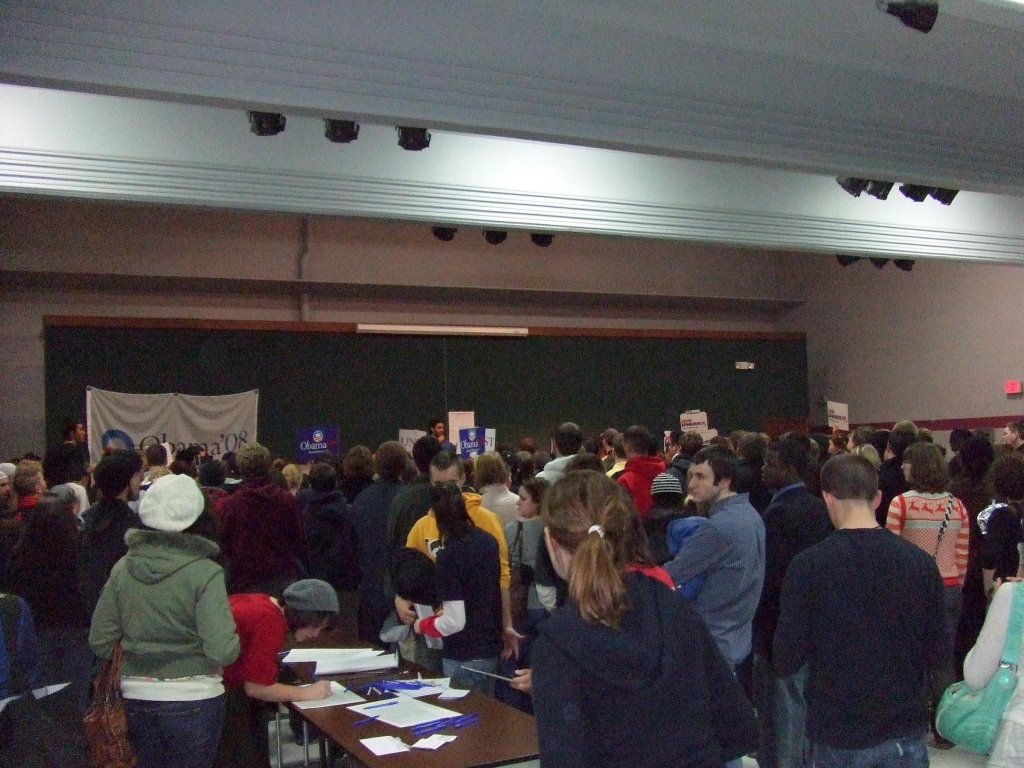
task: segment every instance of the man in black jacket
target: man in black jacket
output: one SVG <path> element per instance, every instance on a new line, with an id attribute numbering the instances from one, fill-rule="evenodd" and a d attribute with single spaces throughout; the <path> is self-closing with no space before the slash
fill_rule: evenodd
<path id="1" fill-rule="evenodd" d="M 796 555 L 824 539 L 833 530 L 824 501 L 808 491 L 802 479 L 810 462 L 810 450 L 805 438 L 790 437 L 768 444 L 761 473 L 764 484 L 773 494 L 764 514 L 766 533 L 766 565 L 764 586 L 753 622 L 754 672 L 754 690 L 755 704 L 762 731 L 761 744 L 757 757 L 759 764 L 776 768 L 798 768 L 804 765 L 803 757 L 804 725 L 806 710 L 803 692 L 806 673 L 805 668 L 790 677 L 779 677 L 772 665 L 772 642 L 778 620 L 780 595 L 789 564 Z"/>

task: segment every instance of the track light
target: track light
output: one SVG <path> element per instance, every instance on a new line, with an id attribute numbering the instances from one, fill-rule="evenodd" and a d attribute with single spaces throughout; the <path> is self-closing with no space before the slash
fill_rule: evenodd
<path id="1" fill-rule="evenodd" d="M 879 10 L 896 17 L 906 26 L 923 33 L 929 33 L 934 26 L 938 13 L 938 0 L 899 0 L 890 2 L 886 0 L 876 0 L 876 5 Z"/>
<path id="2" fill-rule="evenodd" d="M 251 132 L 259 136 L 271 136 L 276 135 L 285 130 L 286 120 L 285 116 L 279 113 L 255 111 L 248 111 L 248 116 Z"/>
<path id="3" fill-rule="evenodd" d="M 432 231 L 434 237 L 442 241 L 447 242 L 452 241 L 457 231 L 456 228 L 451 227 L 433 226 Z"/>
<path id="4" fill-rule="evenodd" d="M 428 147 L 430 143 L 430 134 L 426 128 L 398 126 L 397 130 L 399 137 L 399 146 L 404 149 L 410 151 L 420 151 Z"/>
<path id="5" fill-rule="evenodd" d="M 912 271 L 914 265 L 914 261 L 909 259 L 893 259 L 893 264 L 896 268 L 906 272 Z"/>
<path id="6" fill-rule="evenodd" d="M 843 267 L 847 267 L 859 261 L 861 257 L 851 255 L 847 255 L 837 254 L 836 258 L 839 264 Z"/>
<path id="7" fill-rule="evenodd" d="M 932 188 L 926 186 L 909 184 L 904 184 L 900 186 L 900 192 L 909 199 L 915 202 L 921 202 L 925 200 Z"/>
<path id="8" fill-rule="evenodd" d="M 842 188 L 852 196 L 857 197 L 866 190 L 871 182 L 865 179 L 849 177 L 847 178 L 837 178 L 836 181 Z"/>
<path id="9" fill-rule="evenodd" d="M 493 230 L 486 230 L 484 233 L 486 241 L 493 245 L 498 245 L 505 241 L 508 232 Z"/>
<path id="10" fill-rule="evenodd" d="M 942 204 L 947 206 L 950 205 L 958 193 L 958 190 L 947 189 L 943 188 L 934 188 L 930 190 L 929 195 L 934 199 Z"/>
<path id="11" fill-rule="evenodd" d="M 869 183 L 865 191 L 870 195 L 880 200 L 886 200 L 895 182 L 889 182 L 872 180 Z"/>
<path id="12" fill-rule="evenodd" d="M 878 269 L 881 269 L 888 263 L 889 259 L 879 258 L 870 258 L 871 263 Z"/>
<path id="13" fill-rule="evenodd" d="M 358 138 L 360 126 L 355 121 L 331 119 L 325 117 L 325 137 L 333 143 L 350 143 Z"/>
<path id="14" fill-rule="evenodd" d="M 544 248 L 549 247 L 553 241 L 553 235 L 549 234 L 533 233 L 530 236 L 531 240 L 536 246 Z"/>

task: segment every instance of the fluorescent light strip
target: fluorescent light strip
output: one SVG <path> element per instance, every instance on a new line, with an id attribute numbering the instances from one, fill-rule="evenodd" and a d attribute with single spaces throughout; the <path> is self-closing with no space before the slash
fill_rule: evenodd
<path id="1" fill-rule="evenodd" d="M 357 324 L 357 333 L 424 335 L 456 335 L 479 336 L 527 336 L 529 332 L 528 328 L 520 327 L 453 326 L 439 325 L 408 325 L 386 324 Z"/>

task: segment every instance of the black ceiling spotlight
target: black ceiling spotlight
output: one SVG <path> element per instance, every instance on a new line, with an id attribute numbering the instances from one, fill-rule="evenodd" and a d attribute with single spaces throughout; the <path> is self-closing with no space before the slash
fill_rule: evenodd
<path id="1" fill-rule="evenodd" d="M 873 257 L 869 259 L 873 265 L 878 269 L 881 269 L 888 263 L 889 259 Z"/>
<path id="2" fill-rule="evenodd" d="M 487 230 L 483 233 L 487 242 L 493 245 L 498 245 L 505 241 L 508 232 L 495 230 Z"/>
<path id="3" fill-rule="evenodd" d="M 434 226 L 432 230 L 433 235 L 438 239 L 445 242 L 449 242 L 453 240 L 457 229 L 452 227 Z"/>
<path id="4" fill-rule="evenodd" d="M 396 127 L 399 135 L 399 146 L 404 149 L 410 151 L 420 151 L 428 147 L 430 143 L 430 134 L 426 128 L 400 126 Z"/>
<path id="5" fill-rule="evenodd" d="M 360 126 L 354 121 L 325 118 L 325 137 L 333 143 L 350 143 L 356 140 L 358 137 Z"/>
<path id="6" fill-rule="evenodd" d="M 929 195 L 934 199 L 944 205 L 949 206 L 958 193 L 958 190 L 939 188 L 934 188 L 930 190 Z"/>
<path id="7" fill-rule="evenodd" d="M 896 268 L 906 272 L 912 271 L 914 265 L 914 261 L 909 259 L 893 259 L 893 264 Z"/>
<path id="8" fill-rule="evenodd" d="M 271 136 L 279 134 L 285 130 L 286 120 L 285 116 L 279 113 L 256 111 L 248 111 L 248 115 L 251 132 L 259 136 Z"/>
<path id="9" fill-rule="evenodd" d="M 915 202 L 923 202 L 932 190 L 932 188 L 922 185 L 904 184 L 900 186 L 900 192 L 909 199 Z"/>
<path id="10" fill-rule="evenodd" d="M 837 254 L 836 258 L 839 264 L 843 267 L 847 267 L 859 261 L 861 257 L 850 255 Z"/>
<path id="11" fill-rule="evenodd" d="M 906 26 L 923 33 L 930 32 L 936 21 L 938 13 L 938 0 L 876 0 L 876 5 L 879 10 L 896 17 Z"/>
<path id="12" fill-rule="evenodd" d="M 553 241 L 553 235 L 549 234 L 533 233 L 530 236 L 531 240 L 536 246 L 544 248 L 549 247 Z"/>
<path id="13" fill-rule="evenodd" d="M 891 182 L 872 180 L 869 183 L 865 191 L 870 195 L 880 200 L 886 200 L 895 182 Z"/>
<path id="14" fill-rule="evenodd" d="M 870 180 L 851 177 L 846 178 L 837 178 L 836 181 L 842 188 L 852 196 L 857 197 L 867 189 L 870 184 Z"/>

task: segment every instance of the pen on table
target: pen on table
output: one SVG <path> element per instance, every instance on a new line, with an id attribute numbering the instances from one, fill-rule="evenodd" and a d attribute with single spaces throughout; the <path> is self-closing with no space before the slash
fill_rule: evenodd
<path id="1" fill-rule="evenodd" d="M 364 710 L 374 709 L 387 706 L 393 705 L 399 703 L 397 699 L 394 699 L 387 701 L 370 705 L 362 708 Z"/>
<path id="2" fill-rule="evenodd" d="M 379 716 L 371 716 L 358 720 L 353 723 L 354 726 L 357 726 L 369 723 L 377 720 Z"/>

